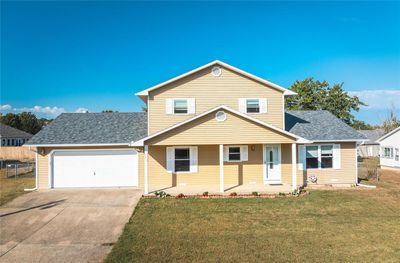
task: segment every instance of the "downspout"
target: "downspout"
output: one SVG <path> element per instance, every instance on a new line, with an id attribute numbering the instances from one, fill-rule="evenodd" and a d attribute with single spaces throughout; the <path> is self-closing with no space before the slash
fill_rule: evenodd
<path id="1" fill-rule="evenodd" d="M 24 189 L 24 191 L 36 191 L 38 188 L 38 155 L 37 150 L 36 148 L 35 155 L 35 188 L 32 188 Z M 29 150 L 31 150 L 31 146 L 29 146 Z"/>

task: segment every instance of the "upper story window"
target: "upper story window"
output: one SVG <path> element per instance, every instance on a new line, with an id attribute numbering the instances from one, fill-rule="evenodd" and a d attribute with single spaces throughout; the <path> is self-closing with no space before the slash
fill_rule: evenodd
<path id="1" fill-rule="evenodd" d="M 178 115 L 183 114 L 183 115 L 188 114 L 195 114 L 195 99 L 193 98 L 174 98 L 170 99 L 166 99 L 166 113 L 169 114 L 174 114 Z"/>
<path id="2" fill-rule="evenodd" d="M 265 98 L 239 98 L 239 111 L 243 113 L 250 113 L 248 114 L 255 113 L 267 113 L 267 99 Z"/>
<path id="3" fill-rule="evenodd" d="M 174 101 L 174 114 L 187 114 L 188 112 L 188 104 L 186 99 L 177 99 L 175 100 Z"/>
<path id="4" fill-rule="evenodd" d="M 258 99 L 247 99 L 246 102 L 246 109 L 247 113 L 259 113 L 260 111 L 260 100 Z"/>

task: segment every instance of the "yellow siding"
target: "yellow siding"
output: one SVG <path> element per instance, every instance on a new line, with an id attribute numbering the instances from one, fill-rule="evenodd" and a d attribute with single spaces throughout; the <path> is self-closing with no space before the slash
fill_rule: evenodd
<path id="1" fill-rule="evenodd" d="M 88 150 L 93 149 L 110 149 L 125 148 L 129 148 L 122 146 L 117 147 L 115 146 L 105 146 L 101 147 L 78 147 L 70 148 L 72 147 L 65 148 L 67 147 L 49 148 L 38 148 L 38 161 L 37 165 L 38 173 L 38 189 L 49 189 L 49 153 L 53 150 L 58 150 L 67 149 L 71 150 L 86 149 Z M 138 173 L 139 179 L 139 188 L 143 188 L 144 182 L 144 171 L 143 166 L 144 160 L 143 153 L 143 149 L 139 148 L 140 152 L 138 154 L 139 169 Z M 43 149 L 44 153 L 40 154 Z"/>
<path id="2" fill-rule="evenodd" d="M 341 169 L 311 169 L 304 171 L 298 170 L 297 175 L 303 175 L 306 182 L 308 175 L 316 175 L 318 179 L 317 184 L 356 184 L 356 172 L 357 174 L 356 165 L 357 165 L 356 158 L 356 146 L 354 142 L 348 142 L 344 143 L 340 143 L 341 154 Z M 298 176 L 298 178 L 302 176 Z"/>
<path id="3" fill-rule="evenodd" d="M 171 187 L 183 185 L 188 186 L 205 186 L 205 191 L 210 190 L 212 185 L 215 190 L 219 185 L 219 149 L 218 145 L 202 145 L 198 147 L 198 173 L 179 173 L 175 174 L 167 173 L 166 168 L 166 146 L 149 146 L 149 192 L 166 189 Z M 263 169 L 263 144 L 255 144 L 257 145 L 249 145 L 248 161 L 236 163 L 224 162 L 224 181 L 225 189 L 239 185 L 260 185 L 264 184 Z M 291 167 L 289 163 L 290 174 L 283 174 L 289 169 L 283 169 L 282 173 L 282 184 L 291 184 Z M 289 156 L 291 156 L 289 151 Z"/>
<path id="4" fill-rule="evenodd" d="M 225 105 L 238 110 L 238 98 L 267 98 L 268 104 L 268 113 L 262 114 L 249 114 L 252 116 L 280 128 L 283 128 L 283 92 L 267 86 L 258 82 L 224 68 L 222 68 L 222 74 L 218 77 L 214 77 L 210 72 L 211 68 L 207 68 L 203 70 L 150 92 L 148 104 L 149 112 L 149 133 L 151 134 L 164 129 L 194 116 L 195 115 L 166 115 L 166 98 L 196 98 L 196 114 L 200 114 L 217 106 Z"/>
<path id="5" fill-rule="evenodd" d="M 282 134 L 274 130 L 267 128 L 242 117 L 227 112 L 227 119 L 222 122 L 215 121 L 215 111 L 200 118 L 149 140 L 146 143 L 150 145 L 195 145 L 228 144 L 240 144 L 279 143 L 286 143 L 293 142 L 293 138 Z"/>

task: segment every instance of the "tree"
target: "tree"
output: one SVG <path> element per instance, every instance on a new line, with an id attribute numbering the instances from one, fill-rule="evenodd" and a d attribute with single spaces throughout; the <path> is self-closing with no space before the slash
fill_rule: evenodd
<path id="1" fill-rule="evenodd" d="M 361 130 L 373 130 L 379 128 L 379 125 L 372 125 L 368 124 L 363 121 L 357 120 L 353 120 L 353 123 L 352 121 L 351 125 L 354 129 Z"/>
<path id="2" fill-rule="evenodd" d="M 1 123 L 26 132 L 33 134 L 35 134 L 40 131 L 42 127 L 48 124 L 51 120 L 48 120 L 44 118 L 38 119 L 35 115 L 30 112 L 24 112 L 17 114 L 11 113 L 7 113 L 5 116 L 1 115 L 0 118 Z"/>
<path id="3" fill-rule="evenodd" d="M 385 119 L 382 125 L 382 126 L 386 134 L 393 130 L 400 126 L 400 120 L 397 116 L 396 110 L 393 104 L 392 109 L 390 109 L 386 120 Z"/>
<path id="4" fill-rule="evenodd" d="M 148 109 L 147 105 L 143 105 L 142 107 L 141 105 L 141 109 L 143 112 L 147 112 L 148 110 Z"/>
<path id="5" fill-rule="evenodd" d="M 301 81 L 297 81 L 291 86 L 291 90 L 299 94 L 296 96 L 291 96 L 286 99 L 286 109 L 291 110 L 327 110 L 346 123 L 351 124 L 355 121 L 355 117 L 351 113 L 351 111 L 359 111 L 361 105 L 367 105 L 360 101 L 357 96 L 351 96 L 343 90 L 343 83 L 339 84 L 335 84 L 331 87 L 327 81 L 319 81 L 312 78 L 308 78 Z"/>

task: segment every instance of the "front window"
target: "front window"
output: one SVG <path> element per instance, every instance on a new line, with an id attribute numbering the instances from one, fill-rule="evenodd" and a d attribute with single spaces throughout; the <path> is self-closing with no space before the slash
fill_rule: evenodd
<path id="1" fill-rule="evenodd" d="M 188 112 L 188 105 L 187 100 L 183 99 L 176 99 L 178 100 L 174 100 L 174 113 L 177 114 L 187 114 Z"/>
<path id="2" fill-rule="evenodd" d="M 259 101 L 258 99 L 247 99 L 246 102 L 247 113 L 258 113 L 260 112 L 260 108 Z"/>
<path id="3" fill-rule="evenodd" d="M 317 168 L 319 167 L 318 162 L 318 146 L 307 146 L 306 149 L 306 168 Z"/>
<path id="4" fill-rule="evenodd" d="M 383 150 L 383 157 L 386 158 L 392 159 L 393 157 L 393 148 L 389 147 L 384 147 Z"/>
<path id="5" fill-rule="evenodd" d="M 322 145 L 321 148 L 321 168 L 332 168 L 333 166 L 333 146 L 331 145 Z"/>
<path id="6" fill-rule="evenodd" d="M 240 161 L 241 159 L 240 151 L 240 147 L 229 147 L 229 161 Z"/>
<path id="7" fill-rule="evenodd" d="M 175 148 L 175 172 L 189 172 L 190 170 L 190 149 L 188 148 Z"/>

